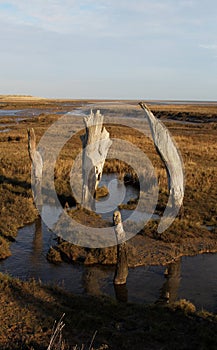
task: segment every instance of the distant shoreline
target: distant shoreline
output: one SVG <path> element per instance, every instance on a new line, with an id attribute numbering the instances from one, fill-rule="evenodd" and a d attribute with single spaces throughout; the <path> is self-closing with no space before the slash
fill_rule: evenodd
<path id="1" fill-rule="evenodd" d="M 0 94 L 0 102 L 6 102 L 33 101 L 37 101 L 41 100 L 46 101 L 79 101 L 100 102 L 104 102 L 102 101 L 109 102 L 126 102 L 137 103 L 142 100 L 143 101 L 151 105 L 217 105 L 217 99 L 216 101 L 196 100 L 171 100 L 165 99 L 167 100 L 155 99 L 157 100 L 151 99 L 115 99 L 95 98 L 97 99 L 91 98 L 53 98 L 41 97 L 29 95 L 18 95 L 14 94 L 10 95 L 6 94 Z"/>

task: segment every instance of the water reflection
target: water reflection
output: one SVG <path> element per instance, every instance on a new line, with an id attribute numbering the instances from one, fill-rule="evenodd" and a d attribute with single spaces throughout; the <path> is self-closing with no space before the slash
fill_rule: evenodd
<path id="1" fill-rule="evenodd" d="M 101 295 L 103 294 L 102 287 L 106 285 L 106 279 L 108 275 L 108 273 L 107 269 L 103 269 L 98 266 L 92 266 L 94 267 L 84 268 L 84 272 L 82 277 L 83 281 L 84 292 L 90 295 L 97 296 Z"/>
<path id="2" fill-rule="evenodd" d="M 104 267 L 100 266 L 91 266 L 89 267 L 84 267 L 84 271 L 82 277 L 84 292 L 86 294 L 94 296 L 106 295 L 110 295 L 116 298 L 117 301 L 124 302 L 128 302 L 128 290 L 126 284 L 122 285 L 117 285 L 113 284 L 113 280 L 115 271 L 115 266 L 110 267 L 108 266 Z"/>
<path id="3" fill-rule="evenodd" d="M 128 303 L 128 291 L 127 286 L 126 284 L 120 285 L 114 284 L 115 296 L 117 301 L 126 303 L 127 301 Z"/>
<path id="4" fill-rule="evenodd" d="M 33 264 L 37 264 L 38 256 L 40 256 L 43 252 L 43 243 L 42 226 L 42 222 L 41 217 L 38 217 L 35 221 L 35 232 L 33 237 L 32 246 L 32 252 L 31 259 Z"/>
<path id="5" fill-rule="evenodd" d="M 209 311 L 217 311 L 217 254 L 211 254 L 201 255 L 194 257 L 185 257 L 178 261 L 168 266 L 165 274 L 165 267 L 161 266 L 150 266 L 134 268 L 130 268 L 126 285 L 114 287 L 113 282 L 115 271 L 115 266 L 110 267 L 74 265 L 65 263 L 58 265 L 51 264 L 46 259 L 46 254 L 50 246 L 55 243 L 54 239 L 55 235 L 38 219 L 35 224 L 29 225 L 19 230 L 18 235 L 15 242 L 11 244 L 12 256 L 5 260 L 0 262 L 0 271 L 22 279 L 33 278 L 39 279 L 44 283 L 50 283 L 62 286 L 66 290 L 78 294 L 105 295 L 109 295 L 120 301 L 124 302 L 128 301 L 146 304 L 158 302 L 170 302 L 174 301 L 178 298 L 184 298 L 191 301 L 199 308 L 203 308 Z"/>
<path id="6" fill-rule="evenodd" d="M 122 286 L 114 286 L 113 283 L 115 271 L 115 266 L 90 266 L 76 265 L 64 263 L 57 265 L 52 264 L 47 261 L 46 256 L 48 250 L 51 245 L 55 244 L 54 238 L 57 238 L 46 226 L 39 217 L 35 223 L 24 227 L 18 231 L 18 235 L 15 242 L 11 244 L 12 255 L 7 259 L 0 262 L 0 271 L 22 279 L 33 278 L 39 279 L 44 283 L 50 283 L 64 287 L 65 290 L 78 294 L 105 295 L 109 295 L 119 301 L 126 302 L 134 302 L 146 304 L 158 302 L 165 303 L 172 302 L 177 299 L 184 298 L 194 303 L 198 309 L 202 308 L 216 312 L 217 308 L 217 254 L 206 254 L 193 257 L 185 257 L 169 265 L 165 272 L 165 267 L 161 266 L 143 266 L 135 268 L 130 268 L 127 280 L 127 284 Z"/>
<path id="7" fill-rule="evenodd" d="M 181 259 L 178 259 L 176 262 L 169 264 L 164 273 L 166 280 L 163 285 L 160 291 L 160 295 L 159 302 L 166 303 L 171 303 L 177 300 L 178 298 L 178 293 L 180 285 L 181 277 Z"/>

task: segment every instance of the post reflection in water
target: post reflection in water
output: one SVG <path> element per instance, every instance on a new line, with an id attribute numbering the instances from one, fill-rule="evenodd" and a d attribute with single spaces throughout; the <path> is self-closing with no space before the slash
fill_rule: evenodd
<path id="1" fill-rule="evenodd" d="M 193 257 L 184 257 L 168 266 L 164 274 L 165 267 L 161 266 L 142 266 L 135 268 L 130 268 L 126 284 L 121 288 L 114 289 L 113 283 L 115 270 L 115 266 L 94 266 L 88 267 L 81 264 L 80 265 L 63 263 L 58 265 L 50 263 L 46 258 L 49 247 L 55 244 L 56 236 L 38 217 L 35 224 L 27 225 L 19 230 L 15 242 L 11 243 L 11 249 L 12 255 L 8 258 L 0 262 L 0 271 L 25 280 L 31 278 L 39 279 L 44 283 L 50 283 L 63 286 L 67 291 L 79 294 L 89 293 L 93 295 L 98 295 L 102 294 L 114 297 L 116 296 L 118 300 L 127 300 L 127 293 L 129 302 L 151 304 L 155 302 L 162 303 L 172 302 L 180 298 L 189 300 L 194 303 L 197 308 L 204 308 L 211 312 L 216 312 L 217 268 L 217 254 L 203 254 Z"/>
<path id="2" fill-rule="evenodd" d="M 124 302 L 128 302 L 128 290 L 126 284 L 120 285 L 116 285 L 112 283 L 112 277 L 114 276 L 115 268 L 113 267 L 105 267 L 95 266 L 92 266 L 84 268 L 82 279 L 83 283 L 82 282 L 84 293 L 89 295 L 96 296 L 113 294 L 116 298 L 117 301 Z"/>
<path id="3" fill-rule="evenodd" d="M 128 290 L 126 284 L 119 285 L 115 284 L 114 283 L 114 287 L 116 299 L 117 301 L 127 303 L 128 301 Z"/>
<path id="4" fill-rule="evenodd" d="M 126 303 L 133 298 L 132 296 L 135 292 L 135 287 L 132 287 L 132 283 L 131 279 L 133 275 L 127 277 L 131 277 L 125 284 L 119 285 L 113 284 L 116 267 L 114 266 L 102 266 L 96 265 L 94 266 L 84 266 L 81 275 L 81 285 L 84 293 L 95 296 L 106 295 L 114 296 L 117 301 Z M 158 286 L 156 291 L 156 303 L 161 303 L 161 304 L 173 302 L 177 300 L 181 277 L 181 258 L 168 266 L 164 272 L 165 280 L 162 286 Z M 41 218 L 39 217 L 35 220 L 34 231 L 32 240 L 32 244 L 30 257 L 32 266 L 41 268 L 41 265 L 39 261 L 39 257 L 42 257 L 45 253 L 43 245 L 43 227 Z M 144 283 L 142 283 L 144 290 L 144 297 L 150 293 L 150 286 L 151 280 L 145 288 L 147 271 L 145 269 L 144 274 Z M 130 275 L 136 273 L 136 269 L 130 270 Z M 140 282 L 142 278 L 143 272 L 140 276 Z M 154 274 L 152 278 L 155 278 Z"/>
<path id="5" fill-rule="evenodd" d="M 40 215 L 35 221 L 35 230 L 32 242 L 32 251 L 31 258 L 32 262 L 36 264 L 37 266 L 38 261 L 38 257 L 43 254 L 43 238 L 42 225 L 42 221 Z"/>
<path id="6" fill-rule="evenodd" d="M 164 273 L 166 280 L 163 285 L 160 292 L 160 297 L 158 301 L 156 302 L 163 303 L 171 303 L 177 300 L 178 296 L 178 292 L 180 284 L 181 276 L 181 259 L 179 259 L 173 263 L 170 264 L 166 269 L 165 273 Z"/>
<path id="7" fill-rule="evenodd" d="M 102 269 L 98 266 L 94 266 L 92 267 L 88 267 L 84 268 L 83 277 L 83 284 L 84 292 L 90 295 L 97 296 L 102 295 L 103 293 L 102 287 L 103 287 L 104 282 L 108 276 L 108 270 L 106 269 Z"/>
<path id="8" fill-rule="evenodd" d="M 12 252 L 12 256 L 0 263 L 0 271 L 9 273 L 14 276 L 26 279 L 30 277 L 40 279 L 45 283 L 51 283 L 63 286 L 68 291 L 80 294 L 87 294 L 95 296 L 106 295 L 116 298 L 120 302 L 152 303 L 156 302 L 166 303 L 175 301 L 180 294 L 180 276 L 181 260 L 175 262 L 168 266 L 164 279 L 165 268 L 163 266 L 130 268 L 126 284 L 114 286 L 115 266 L 102 266 L 97 265 L 93 266 L 88 266 L 63 263 L 59 265 L 55 265 L 47 261 L 46 256 L 49 247 L 54 244 L 56 237 L 46 226 L 39 216 L 34 223 L 21 229 L 16 240 L 11 246 Z"/>

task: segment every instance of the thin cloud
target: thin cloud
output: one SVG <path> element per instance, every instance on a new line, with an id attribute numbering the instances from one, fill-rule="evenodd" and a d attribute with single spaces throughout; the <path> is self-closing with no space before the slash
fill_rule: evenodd
<path id="1" fill-rule="evenodd" d="M 103 12 L 106 12 L 106 7 L 101 5 L 99 6 L 87 0 L 79 3 L 78 1 L 66 0 L 62 1 L 58 0 L 54 1 L 49 0 L 45 2 L 44 0 L 32 1 L 28 1 L 20 0 L 19 2 L 12 0 L 9 2 L 10 6 L 5 8 L 3 1 L 0 1 L 1 15 L 2 20 L 14 21 L 12 23 L 32 25 L 49 31 L 60 32 L 81 32 L 89 27 L 89 30 L 96 29 L 100 29 L 102 26 L 102 20 Z M 13 7 L 13 11 L 11 11 L 11 7 Z"/>
<path id="2" fill-rule="evenodd" d="M 150 2 L 150 0 L 137 0 L 133 2 L 130 0 L 119 0 L 119 3 L 115 0 L 107 0 L 95 1 L 85 0 L 81 1 L 71 0 L 36 0 L 28 0 L 12 0 L 8 1 L 8 7 L 3 6 L 6 0 L 0 0 L 0 6 L 1 12 L 0 19 L 18 24 L 25 24 L 33 26 L 49 31 L 62 33 L 83 34 L 109 37 L 137 36 L 152 32 L 156 34 L 167 33 L 173 32 L 175 27 L 180 26 L 183 21 L 183 17 L 189 21 L 188 17 L 182 15 L 186 7 L 193 6 L 193 0 L 178 0 L 175 2 L 172 0 L 157 0 Z"/>

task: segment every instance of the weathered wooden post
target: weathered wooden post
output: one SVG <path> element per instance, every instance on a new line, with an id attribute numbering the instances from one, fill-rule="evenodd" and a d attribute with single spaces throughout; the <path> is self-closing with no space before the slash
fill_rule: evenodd
<path id="1" fill-rule="evenodd" d="M 169 200 L 168 202 L 171 206 L 171 214 L 176 214 L 180 210 L 181 216 L 183 213 L 183 208 L 184 186 L 184 178 L 183 167 L 180 155 L 176 146 L 170 135 L 168 130 L 153 114 L 147 106 L 142 102 L 140 102 L 139 105 L 145 112 L 151 130 L 152 136 L 156 149 L 166 168 L 168 180 L 169 196 Z M 159 232 L 162 232 L 166 226 L 161 218 L 162 224 L 160 223 L 158 229 Z M 166 212 L 169 214 L 169 211 Z"/>
<path id="2" fill-rule="evenodd" d="M 116 285 L 126 284 L 128 273 L 128 267 L 127 250 L 127 246 L 125 240 L 125 234 L 122 223 L 120 211 L 115 211 L 113 214 L 113 223 L 115 227 L 115 231 L 117 242 L 117 262 L 114 283 Z"/>
<path id="3" fill-rule="evenodd" d="M 36 149 L 36 138 L 35 133 L 33 128 L 29 129 L 27 129 L 28 137 L 28 150 L 30 159 L 32 163 L 33 180 L 32 182 L 33 188 L 34 200 L 38 207 L 42 205 L 42 203 L 41 186 L 42 176 L 43 163 L 41 155 Z"/>
<path id="4" fill-rule="evenodd" d="M 101 179 L 104 165 L 107 154 L 112 142 L 109 137 L 109 133 L 103 126 L 103 120 L 104 118 L 98 109 L 95 114 L 91 111 L 90 115 L 84 118 L 84 122 L 86 130 L 85 134 L 81 136 L 82 144 L 83 148 L 82 159 L 82 177 L 83 181 L 82 188 L 82 197 L 81 204 L 85 207 L 90 210 L 95 210 L 95 196 L 97 187 Z"/>

